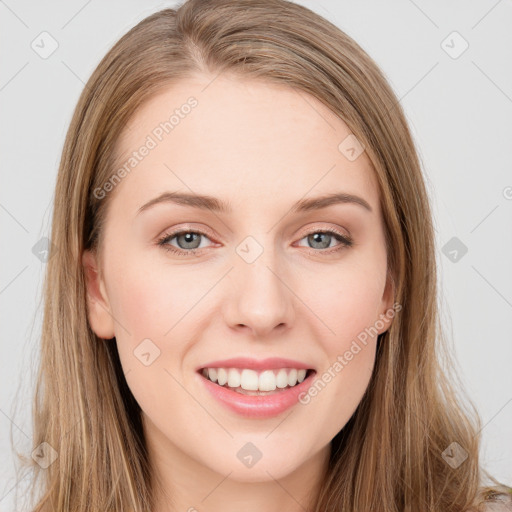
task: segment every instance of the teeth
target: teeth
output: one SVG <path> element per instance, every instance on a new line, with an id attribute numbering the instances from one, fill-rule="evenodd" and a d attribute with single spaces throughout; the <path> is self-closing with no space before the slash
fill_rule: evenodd
<path id="1" fill-rule="evenodd" d="M 222 386 L 226 385 L 231 388 L 241 388 L 248 391 L 273 391 L 277 388 L 282 389 L 288 387 L 292 387 L 304 381 L 307 370 L 303 369 L 288 369 L 284 368 L 276 370 L 265 370 L 260 373 L 251 369 L 223 368 L 205 368 L 202 372 L 204 376 L 213 382 L 215 382 Z"/>
<path id="2" fill-rule="evenodd" d="M 297 382 L 298 378 L 298 371 L 295 369 L 291 369 L 288 375 L 288 383 L 291 387 L 292 386 Z"/>
<path id="3" fill-rule="evenodd" d="M 229 369 L 228 372 L 228 386 L 234 388 L 240 387 L 241 381 L 241 376 L 239 372 L 235 369 Z"/>
<path id="4" fill-rule="evenodd" d="M 220 368 L 219 367 L 217 376 L 218 382 L 218 384 L 222 386 L 222 385 L 226 384 L 228 380 L 228 376 L 227 372 L 224 368 Z M 208 372 L 210 371 L 208 370 L 207 370 Z"/>
<path id="5" fill-rule="evenodd" d="M 248 369 L 244 369 L 241 373 L 240 378 L 240 383 L 244 382 L 243 383 L 243 389 L 256 391 L 259 390 L 259 378 L 257 372 Z"/>
<path id="6" fill-rule="evenodd" d="M 273 371 L 267 370 L 262 372 L 259 376 L 259 391 L 272 391 L 276 389 L 276 377 Z"/>

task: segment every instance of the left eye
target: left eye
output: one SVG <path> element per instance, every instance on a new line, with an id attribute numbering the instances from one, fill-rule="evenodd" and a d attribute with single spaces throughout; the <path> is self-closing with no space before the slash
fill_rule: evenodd
<path id="1" fill-rule="evenodd" d="M 341 234 L 336 231 L 330 230 L 324 231 L 316 231 L 309 234 L 305 236 L 302 240 L 307 239 L 307 243 L 313 244 L 313 249 L 317 249 L 322 250 L 327 249 L 331 247 L 330 243 L 334 240 L 340 242 L 340 247 L 336 248 L 350 247 L 352 245 L 352 241 L 350 237 Z"/>
<path id="2" fill-rule="evenodd" d="M 208 234 L 198 231 L 181 231 L 165 235 L 158 241 L 158 245 L 162 246 L 167 250 L 182 255 L 187 255 L 194 254 L 201 248 L 201 237 L 209 239 Z M 317 230 L 303 237 L 300 241 L 305 240 L 314 246 L 308 248 L 322 252 L 334 252 L 324 250 L 332 248 L 331 243 L 334 240 L 341 242 L 334 248 L 337 250 L 352 246 L 353 242 L 351 238 L 336 231 L 332 230 Z M 178 247 L 169 243 L 175 239 L 177 240 Z"/>

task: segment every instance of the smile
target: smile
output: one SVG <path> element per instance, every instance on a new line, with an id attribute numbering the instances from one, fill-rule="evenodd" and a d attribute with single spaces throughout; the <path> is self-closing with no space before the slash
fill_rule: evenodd
<path id="1" fill-rule="evenodd" d="M 316 371 L 312 369 L 285 368 L 257 371 L 252 369 L 230 368 L 210 368 L 201 368 L 197 373 L 201 381 L 213 397 L 225 408 L 239 415 L 251 418 L 267 418 L 279 415 L 297 403 L 301 394 L 306 392 L 311 385 Z"/>

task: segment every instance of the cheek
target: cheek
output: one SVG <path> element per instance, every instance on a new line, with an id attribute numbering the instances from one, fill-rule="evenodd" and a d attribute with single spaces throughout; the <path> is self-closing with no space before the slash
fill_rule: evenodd
<path id="1" fill-rule="evenodd" d="M 385 283 L 385 266 L 379 271 L 375 271 L 379 264 L 364 265 L 360 262 L 350 265 L 348 261 L 321 274 L 316 274 L 311 276 L 303 289 L 303 295 L 308 297 L 306 302 L 328 328 L 323 338 L 329 346 L 328 352 L 331 354 L 342 349 L 359 336 L 364 337 L 363 333 L 369 331 L 374 334 L 372 329 L 379 318 Z"/>
<path id="2" fill-rule="evenodd" d="M 204 292 L 194 279 L 198 275 L 185 271 L 181 267 L 172 268 L 153 258 L 139 259 L 132 258 L 131 260 L 126 260 L 111 273 L 115 288 L 111 294 L 113 298 L 112 305 L 114 315 L 134 337 L 149 337 L 153 336 L 160 339 L 171 329 L 200 298 Z"/>
<path id="3" fill-rule="evenodd" d="M 377 332 L 376 320 L 378 320 L 385 280 L 385 266 L 374 260 L 365 262 L 360 258 L 355 265 L 347 260 L 337 268 L 308 279 L 310 293 L 305 301 L 321 320 L 321 332 L 318 336 L 326 358 L 310 389 L 302 398 L 302 404 L 315 410 L 315 414 L 311 420 L 311 428 L 321 430 L 329 440 L 345 425 L 357 408 L 369 384 L 375 363 Z M 318 282 L 327 284 L 320 292 Z"/>
<path id="4" fill-rule="evenodd" d="M 187 344 L 180 341 L 181 337 L 176 335 L 180 327 L 185 328 L 187 317 L 183 316 L 199 298 L 190 281 L 191 275 L 148 260 L 124 257 L 121 264 L 110 269 L 111 282 L 115 284 L 109 292 L 113 314 L 116 320 L 116 339 L 119 355 L 129 388 L 143 411 L 151 418 L 157 418 L 165 424 L 169 424 L 173 421 L 172 410 L 185 410 L 190 397 L 177 382 L 182 380 L 177 367 L 187 349 Z M 175 325 L 179 326 L 169 334 L 165 336 Z"/>

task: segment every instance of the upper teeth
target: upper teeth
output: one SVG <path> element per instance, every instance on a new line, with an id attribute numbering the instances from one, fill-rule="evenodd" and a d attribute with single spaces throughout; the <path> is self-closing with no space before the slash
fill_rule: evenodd
<path id="1" fill-rule="evenodd" d="M 278 388 L 284 388 L 288 386 L 293 386 L 304 381 L 307 369 L 289 369 L 285 368 L 276 370 L 265 370 L 260 373 L 251 369 L 225 368 L 204 368 L 203 375 L 213 382 L 217 382 L 222 386 L 226 384 L 230 387 L 235 388 L 240 387 L 245 390 L 260 391 L 272 391 Z"/>

